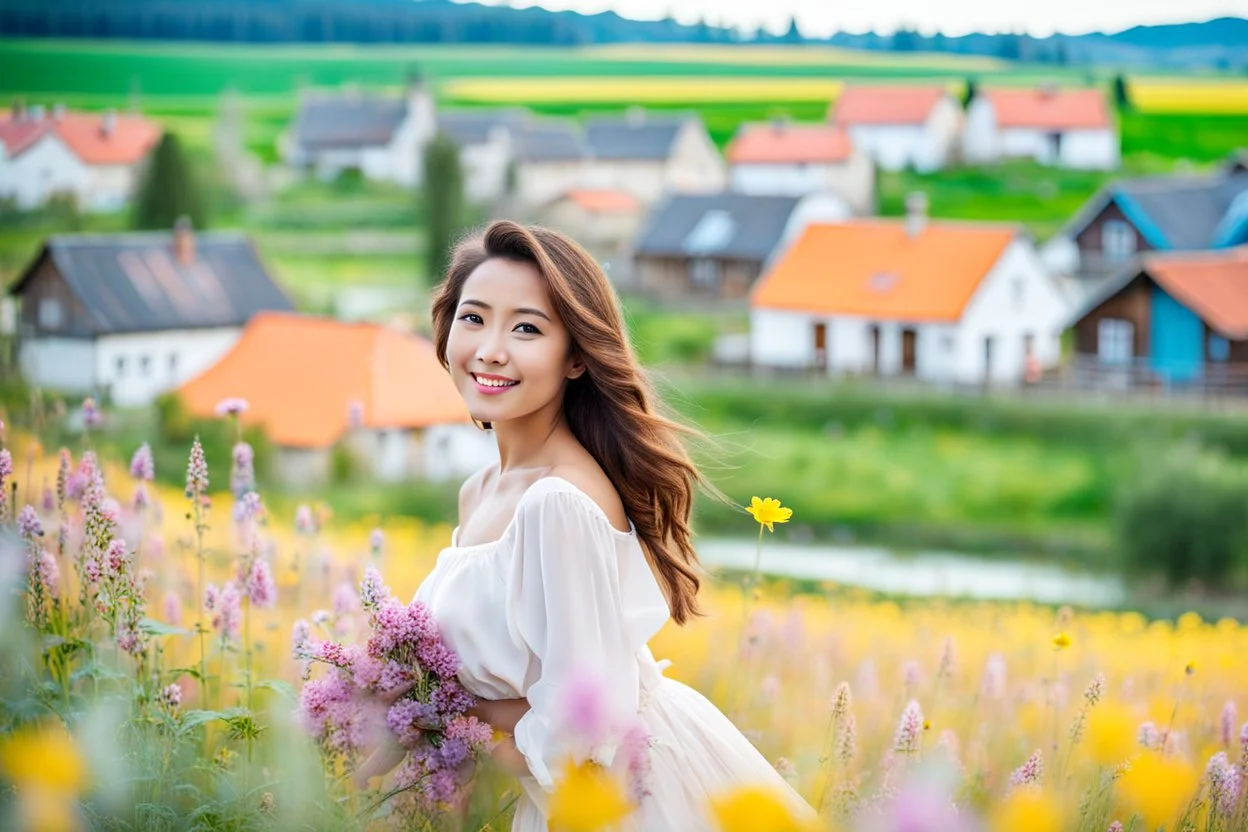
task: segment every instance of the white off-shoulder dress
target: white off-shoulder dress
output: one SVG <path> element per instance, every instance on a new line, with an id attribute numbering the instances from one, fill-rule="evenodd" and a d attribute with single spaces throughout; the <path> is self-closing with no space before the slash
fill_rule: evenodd
<path id="1" fill-rule="evenodd" d="M 446 640 L 462 661 L 460 680 L 471 693 L 483 699 L 528 698 L 531 708 L 515 726 L 515 744 L 527 761 L 531 775 L 520 778 L 524 791 L 512 824 L 514 832 L 546 832 L 549 797 L 569 755 L 577 757 L 567 739 L 563 709 L 568 688 L 590 673 L 648 734 L 648 793 L 624 826 L 637 832 L 696 832 L 709 829 L 708 798 L 745 784 L 774 788 L 798 817 L 813 817 L 813 811 L 715 705 L 689 687 L 664 676 L 647 643 L 670 617 L 666 600 L 648 564 L 635 531 L 618 531 L 589 496 L 564 478 L 549 476 L 534 482 L 521 497 L 514 516 L 499 540 L 472 546 L 457 546 L 458 528 L 414 597 L 429 606 Z M 605 765 L 613 765 L 613 742 L 602 742 L 584 754 Z"/>

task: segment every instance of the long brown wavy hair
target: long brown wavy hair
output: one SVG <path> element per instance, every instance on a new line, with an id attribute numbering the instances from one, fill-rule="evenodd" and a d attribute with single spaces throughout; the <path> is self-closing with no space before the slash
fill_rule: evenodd
<path id="1" fill-rule="evenodd" d="M 458 243 L 445 279 L 435 291 L 432 314 L 437 357 L 448 370 L 447 343 L 465 281 L 479 265 L 496 257 L 533 266 L 544 279 L 553 306 L 569 332 L 574 353 L 584 364 L 587 371 L 567 383 L 562 413 L 576 439 L 592 454 L 619 492 L 626 511 L 667 596 L 672 618 L 681 625 L 699 613 L 696 598 L 700 583 L 698 559 L 691 543 L 690 518 L 695 487 L 706 483 L 680 438 L 697 432 L 660 413 L 658 399 L 630 344 L 616 294 L 594 258 L 570 238 L 553 230 L 501 220 Z"/>

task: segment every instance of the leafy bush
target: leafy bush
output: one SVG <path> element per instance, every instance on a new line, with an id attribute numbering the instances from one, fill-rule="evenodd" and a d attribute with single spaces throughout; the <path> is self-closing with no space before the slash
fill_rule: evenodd
<path id="1" fill-rule="evenodd" d="M 1241 579 L 1248 536 L 1248 479 L 1243 468 L 1228 461 L 1224 456 L 1190 445 L 1181 445 L 1147 465 L 1141 477 L 1124 480 L 1114 519 L 1117 535 L 1126 567 L 1138 574 L 1162 574 L 1171 585 L 1197 580 L 1217 586 Z"/>

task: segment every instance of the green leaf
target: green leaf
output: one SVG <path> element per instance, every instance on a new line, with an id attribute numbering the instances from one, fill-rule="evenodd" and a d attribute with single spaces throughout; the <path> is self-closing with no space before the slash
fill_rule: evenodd
<path id="1" fill-rule="evenodd" d="M 227 721 L 247 713 L 246 709 L 240 708 L 231 708 L 223 711 L 211 710 L 191 710 L 184 713 L 181 719 L 181 726 L 183 730 L 190 730 L 206 723 L 217 720 Z"/>
<path id="2" fill-rule="evenodd" d="M 267 680 L 257 684 L 255 688 L 265 688 L 270 689 L 276 692 L 284 698 L 293 702 L 299 700 L 299 694 L 294 685 L 287 681 L 283 680 Z"/>
<path id="3" fill-rule="evenodd" d="M 140 621 L 139 626 L 140 630 L 151 635 L 165 636 L 170 635 L 189 635 L 190 631 L 183 628 L 173 626 L 157 620 L 149 618 L 145 618 Z"/>

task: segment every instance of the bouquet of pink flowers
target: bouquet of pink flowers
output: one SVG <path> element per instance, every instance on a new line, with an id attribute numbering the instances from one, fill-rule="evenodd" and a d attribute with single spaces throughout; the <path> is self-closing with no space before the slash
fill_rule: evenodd
<path id="1" fill-rule="evenodd" d="M 330 673 L 305 683 L 300 696 L 300 715 L 304 725 L 326 752 L 346 755 L 354 763 L 365 746 L 380 742 L 396 745 L 405 756 L 394 777 L 393 789 L 401 795 L 395 810 L 405 814 L 437 811 L 461 799 L 470 781 L 476 757 L 486 749 L 494 734 L 490 726 L 467 713 L 477 702 L 458 682 L 459 659 L 442 639 L 432 615 L 422 603 L 403 604 L 392 596 L 375 568 L 369 566 L 360 586 L 361 607 L 368 613 L 369 637 L 364 646 L 312 641 L 306 623 L 295 628 L 295 656 L 306 660 L 305 680 L 316 662 L 330 666 Z"/>

